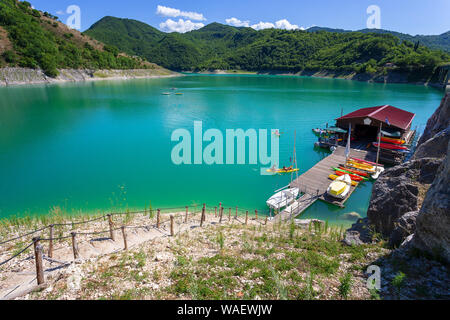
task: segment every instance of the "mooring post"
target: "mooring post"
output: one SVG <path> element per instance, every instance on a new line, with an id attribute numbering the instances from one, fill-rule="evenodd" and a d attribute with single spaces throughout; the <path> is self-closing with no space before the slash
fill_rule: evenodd
<path id="1" fill-rule="evenodd" d="M 206 208 L 206 204 L 203 204 L 202 212 L 201 217 L 200 227 L 204 226 L 203 225 L 203 221 L 204 222 L 206 218 L 205 215 Z"/>
<path id="2" fill-rule="evenodd" d="M 265 223 L 266 226 L 268 222 L 268 216 L 266 216 Z"/>
<path id="3" fill-rule="evenodd" d="M 248 223 L 248 211 L 246 211 L 246 214 L 245 225 L 249 224 Z"/>
<path id="4" fill-rule="evenodd" d="M 74 258 L 74 260 L 77 260 L 79 257 L 78 247 L 76 239 L 76 233 L 74 232 L 71 233 L 72 239 L 72 246 Z"/>
<path id="5" fill-rule="evenodd" d="M 115 241 L 115 237 L 113 229 L 114 225 L 112 219 L 112 215 L 110 214 L 107 215 L 108 217 L 110 232 L 110 238 L 114 241 Z"/>
<path id="6" fill-rule="evenodd" d="M 127 239 L 126 234 L 126 230 L 125 226 L 122 226 L 121 228 L 123 237 L 124 245 L 124 250 L 126 251 L 128 250 Z"/>
<path id="7" fill-rule="evenodd" d="M 255 210 L 255 220 L 258 220 L 258 210 Z"/>
<path id="8" fill-rule="evenodd" d="M 187 205 L 186 207 L 185 222 L 186 224 L 188 221 L 189 208 Z"/>
<path id="9" fill-rule="evenodd" d="M 170 215 L 170 233 L 173 238 L 174 235 L 174 216 L 172 215 Z"/>
<path id="10" fill-rule="evenodd" d="M 237 220 L 238 216 L 238 205 L 236 208 L 236 213 L 235 217 Z"/>
<path id="11" fill-rule="evenodd" d="M 224 208 L 222 206 L 220 209 L 220 216 L 219 223 L 222 223 L 223 213 Z"/>
<path id="12" fill-rule="evenodd" d="M 53 232 L 54 224 L 50 225 L 49 234 L 49 241 L 48 256 L 49 258 L 53 258 Z"/>
<path id="13" fill-rule="evenodd" d="M 229 209 L 229 221 L 231 221 L 231 213 L 232 209 L 230 207 Z"/>
<path id="14" fill-rule="evenodd" d="M 160 209 L 157 209 L 157 229 L 161 228 L 160 227 L 160 217 L 161 219 L 160 214 L 161 213 Z"/>
<path id="15" fill-rule="evenodd" d="M 36 274 L 37 282 L 39 286 L 45 282 L 43 264 L 42 256 L 43 250 L 41 245 L 40 244 L 40 239 L 41 238 L 37 237 L 33 239 L 35 256 Z"/>

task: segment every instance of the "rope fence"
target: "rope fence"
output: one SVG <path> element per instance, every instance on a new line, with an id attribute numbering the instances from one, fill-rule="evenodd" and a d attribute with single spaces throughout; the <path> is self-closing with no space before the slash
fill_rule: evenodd
<path id="1" fill-rule="evenodd" d="M 8 263 L 17 258 L 33 246 L 34 246 L 34 257 L 36 268 L 38 286 L 44 284 L 45 280 L 44 276 L 43 259 L 49 261 L 53 259 L 53 252 L 60 249 L 53 250 L 53 242 L 67 240 L 71 239 L 74 261 L 79 260 L 78 239 L 79 236 L 96 236 L 110 233 L 108 239 L 115 241 L 115 232 L 121 231 L 124 244 L 124 250 L 128 250 L 127 234 L 126 230 L 144 229 L 148 231 L 155 230 L 159 232 L 165 237 L 169 236 L 174 237 L 179 235 L 183 230 L 182 226 L 191 223 L 199 224 L 202 228 L 209 215 L 214 215 L 214 218 L 219 218 L 219 223 L 233 220 L 243 224 L 247 225 L 249 220 L 249 213 L 254 212 L 254 218 L 251 219 L 256 221 L 262 225 L 267 224 L 268 217 L 265 218 L 265 223 L 258 219 L 258 209 L 254 211 L 232 206 L 225 206 L 220 203 L 218 207 L 192 205 L 183 207 L 165 208 L 154 210 L 150 209 L 142 211 L 106 214 L 99 217 L 87 220 L 74 222 L 65 223 L 51 224 L 30 232 L 15 237 L 10 239 L 1 241 L 0 245 L 2 245 L 50 230 L 50 237 L 34 237 L 30 243 L 13 255 L 4 261 L 0 262 L 0 267 Z M 144 216 L 149 215 L 150 219 L 156 218 L 156 223 L 152 223 L 145 225 L 128 225 L 122 220 L 122 225 L 118 226 L 120 222 L 115 223 L 112 218 L 117 216 L 134 215 L 139 214 Z M 94 223 L 103 220 L 109 224 L 109 228 L 102 231 L 75 231 L 75 227 Z M 63 231 L 61 236 L 53 237 L 54 229 L 58 227 L 72 227 L 70 235 L 65 235 Z M 161 215 L 162 211 L 172 211 L 170 217 L 162 222 Z M 48 243 L 48 253 L 45 257 L 41 242 Z M 245 221 L 239 219 L 245 211 Z M 177 223 L 178 230 L 175 234 L 174 227 Z M 190 212 L 189 208 L 194 208 L 194 212 Z M 193 219 L 200 214 L 200 219 Z M 162 227 L 167 232 L 165 233 L 161 230 Z M 176 218 L 173 214 L 177 214 Z"/>

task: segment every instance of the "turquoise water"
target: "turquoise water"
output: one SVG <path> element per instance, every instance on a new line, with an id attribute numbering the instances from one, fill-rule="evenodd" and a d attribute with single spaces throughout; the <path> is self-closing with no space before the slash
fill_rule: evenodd
<path id="1" fill-rule="evenodd" d="M 260 176 L 260 165 L 173 165 L 171 159 L 171 152 L 176 143 L 170 142 L 173 130 L 184 128 L 193 131 L 193 121 L 203 121 L 204 130 L 216 128 L 225 133 L 225 129 L 279 129 L 283 134 L 280 140 L 280 164 L 288 166 L 293 151 L 294 131 L 297 131 L 297 157 L 302 173 L 328 154 L 313 149 L 316 138 L 311 132 L 312 128 L 334 123 L 343 108 L 345 113 L 364 107 L 389 104 L 417 113 L 414 125 L 423 126 L 439 104 L 443 93 L 433 88 L 408 85 L 359 83 L 351 81 L 300 77 L 238 75 L 188 75 L 176 78 L 121 81 L 106 81 L 87 83 L 0 88 L 0 218 L 15 214 L 47 214 L 54 206 L 66 211 L 86 211 L 144 208 L 150 204 L 154 207 L 171 207 L 205 203 L 214 206 L 221 202 L 226 206 L 238 206 L 243 208 L 265 210 L 265 201 L 275 190 L 288 184 L 291 176 Z M 355 192 L 344 209 L 333 208 L 323 203 L 316 203 L 303 216 L 325 219 L 333 223 L 352 222 L 341 218 L 344 213 L 355 212 L 365 216 L 372 186 L 368 182 Z M 174 87 L 184 96 L 165 96 L 161 95 Z"/>

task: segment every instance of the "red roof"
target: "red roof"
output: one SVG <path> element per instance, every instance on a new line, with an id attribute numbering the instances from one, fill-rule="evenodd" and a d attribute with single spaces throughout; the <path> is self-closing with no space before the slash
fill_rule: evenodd
<path id="1" fill-rule="evenodd" d="M 388 105 L 373 107 L 360 109 L 356 111 L 342 117 L 336 120 L 344 120 L 360 118 L 369 118 L 380 121 L 387 124 L 386 120 L 388 120 L 390 125 L 404 130 L 407 130 L 410 126 L 416 114 Z"/>

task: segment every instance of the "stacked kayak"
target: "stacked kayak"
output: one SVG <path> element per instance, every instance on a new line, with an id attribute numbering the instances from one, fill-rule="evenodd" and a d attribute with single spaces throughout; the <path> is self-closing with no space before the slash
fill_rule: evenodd
<path id="1" fill-rule="evenodd" d="M 352 181 L 350 176 L 346 174 L 346 175 L 341 176 L 338 178 L 333 182 L 332 182 L 327 190 L 327 194 L 335 198 L 340 199 L 345 199 L 348 195 L 351 189 Z"/>
<path id="2" fill-rule="evenodd" d="M 337 168 L 333 168 L 334 171 L 335 169 L 336 175 L 342 176 L 344 175 L 348 175 L 350 176 L 352 180 L 360 182 L 361 181 L 367 181 L 370 179 L 354 174 L 353 174 L 348 171 Z"/>
<path id="3" fill-rule="evenodd" d="M 379 164 L 378 165 L 372 162 L 370 162 L 363 160 L 352 158 L 345 164 L 349 167 L 356 169 L 359 171 L 365 172 L 369 174 L 370 174 L 371 178 L 376 180 L 379 176 L 385 170 L 383 166 Z"/>
<path id="4" fill-rule="evenodd" d="M 399 145 L 403 145 L 407 142 L 405 140 L 393 138 L 383 137 L 381 139 L 382 143 L 383 142 Z"/>
<path id="5" fill-rule="evenodd" d="M 380 144 L 376 142 L 374 142 L 373 145 L 376 149 L 377 148 L 380 146 L 381 149 L 390 150 L 407 151 L 409 151 L 409 149 L 405 146 L 398 145 L 394 144 L 382 143 Z"/>

